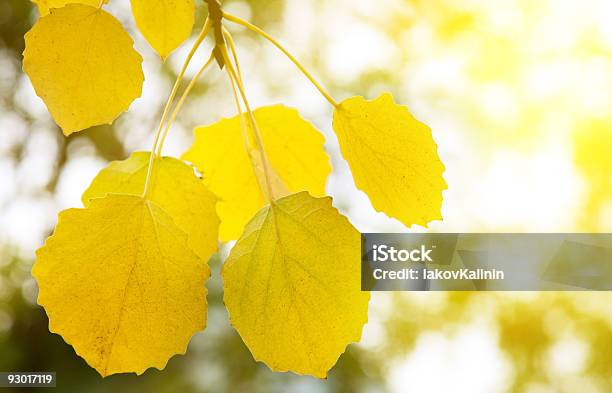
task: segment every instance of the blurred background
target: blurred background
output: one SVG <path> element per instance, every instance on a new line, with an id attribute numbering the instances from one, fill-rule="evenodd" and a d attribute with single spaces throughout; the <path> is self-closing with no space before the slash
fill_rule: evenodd
<path id="1" fill-rule="evenodd" d="M 57 371 L 59 392 L 93 392 L 134 390 L 153 392 L 446 392 L 493 393 L 612 392 L 612 296 L 605 293 L 375 293 L 361 344 L 351 345 L 326 380 L 272 372 L 253 358 L 229 323 L 223 304 L 219 267 L 228 250 L 228 245 L 211 261 L 214 276 L 209 282 L 209 326 L 193 338 L 186 356 L 173 358 L 165 371 L 149 370 L 141 377 L 122 375 L 101 379 L 59 336 L 48 333 L 45 312 L 36 305 L 36 285 L 30 275 L 35 251 L 52 231 L 59 210 L 80 205 L 80 196 L 98 171 L 110 161 L 126 158 L 132 150 L 150 150 L 154 129 L 177 72 L 189 48 L 187 42 L 163 64 L 133 26 L 128 0 L 112 0 L 107 8 L 126 26 L 144 57 L 146 81 L 142 97 L 112 126 L 101 126 L 64 138 L 21 70 L 23 35 L 39 17 L 36 8 L 27 0 L 1 0 L 0 5 L 0 371 Z M 445 166 L 449 190 L 445 192 L 444 221 L 431 225 L 436 232 L 603 232 L 612 230 L 612 3 L 608 0 L 245 0 L 225 1 L 225 9 L 261 26 L 287 46 L 339 99 L 359 94 L 371 99 L 388 90 L 420 119 L 432 127 Z M 373 211 L 365 195 L 355 188 L 331 130 L 331 107 L 275 48 L 239 27 L 228 25 L 236 40 L 251 104 L 257 106 L 281 102 L 297 108 L 325 134 L 335 170 L 327 186 L 336 206 L 363 232 L 417 231 Z M 193 127 L 235 114 L 226 76 L 212 67 L 201 81 L 165 145 L 165 154 L 177 156 L 191 143 Z M 210 40 L 188 73 L 191 77 L 208 55 Z M 206 14 L 201 1 L 197 0 L 199 27 Z"/>

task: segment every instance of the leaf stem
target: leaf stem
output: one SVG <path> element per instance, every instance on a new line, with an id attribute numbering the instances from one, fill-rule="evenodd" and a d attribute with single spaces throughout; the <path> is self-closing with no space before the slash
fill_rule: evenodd
<path id="1" fill-rule="evenodd" d="M 227 52 L 227 49 L 224 45 L 221 49 L 234 94 L 239 113 L 242 119 L 243 114 L 239 102 L 236 87 L 240 95 L 245 106 L 248 117 L 252 128 L 257 149 L 261 157 L 263 167 L 265 188 L 264 193 L 268 202 L 274 201 L 275 197 L 272 185 L 272 180 L 269 170 L 269 166 L 255 117 L 247 99 L 242 79 L 236 72 Z M 248 137 L 243 119 L 242 121 L 243 131 L 246 138 L 247 149 L 251 149 L 248 145 Z M 233 50 L 233 56 L 237 61 L 237 54 Z M 236 69 L 240 66 L 236 63 Z M 256 167 L 254 172 L 257 174 Z M 256 165 L 252 162 L 255 167 Z"/>
<path id="2" fill-rule="evenodd" d="M 182 107 L 188 96 L 202 74 L 209 66 L 215 58 L 214 56 L 214 52 L 210 52 L 212 53 L 207 61 L 200 69 L 192 79 L 181 96 L 170 117 L 167 123 L 163 133 L 160 141 L 158 145 L 156 155 L 161 156 L 162 149 L 170 129 Z"/>
<path id="3" fill-rule="evenodd" d="M 242 75 L 241 68 L 238 60 L 236 47 L 233 38 L 229 32 L 224 26 L 223 28 L 223 34 L 226 41 L 229 44 L 233 59 L 236 66 L 237 75 L 241 79 L 239 80 L 243 80 Z"/>
<path id="4" fill-rule="evenodd" d="M 151 179 L 156 156 L 155 152 L 157 148 L 163 127 L 165 123 L 172 104 L 174 100 L 183 77 L 189 64 L 195 53 L 210 30 L 212 25 L 209 19 L 207 19 L 200 34 L 196 40 L 185 61 L 177 77 L 167 102 L 155 136 L 153 147 L 151 151 L 147 175 L 143 192 L 142 197 L 146 199 L 151 187 Z"/>
<path id="5" fill-rule="evenodd" d="M 260 35 L 269 41 L 285 54 L 289 58 L 320 92 L 332 106 L 339 107 L 339 104 L 314 77 L 297 59 L 274 38 L 260 28 L 254 25 L 249 22 L 238 17 L 224 12 L 223 14 L 224 18 L 230 21 L 243 26 L 252 31 Z"/>
<path id="6" fill-rule="evenodd" d="M 230 69 L 226 69 L 229 80 L 231 84 L 232 91 L 235 103 L 240 121 L 243 138 L 245 144 L 245 148 L 248 153 L 249 148 L 250 150 L 249 143 L 249 138 L 247 133 L 247 129 L 245 119 L 245 115 L 242 109 L 242 105 L 239 98 L 236 86 L 236 82 L 234 80 L 233 76 L 229 70 Z"/>

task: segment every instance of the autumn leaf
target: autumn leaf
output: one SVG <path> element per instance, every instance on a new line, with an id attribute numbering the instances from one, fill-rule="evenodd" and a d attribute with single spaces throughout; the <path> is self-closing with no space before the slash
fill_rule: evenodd
<path id="1" fill-rule="evenodd" d="M 33 3 L 37 4 L 40 16 L 48 15 L 50 8 L 61 8 L 69 4 L 82 4 L 89 5 L 95 7 L 99 6 L 101 0 L 32 0 Z M 108 0 L 104 0 L 103 3 L 108 3 Z"/>
<path id="2" fill-rule="evenodd" d="M 161 58 L 164 59 L 183 42 L 188 38 L 192 31 L 194 23 L 195 13 L 195 5 L 193 0 L 131 0 L 132 12 L 138 28 L 150 44 L 158 53 Z"/>
<path id="3" fill-rule="evenodd" d="M 186 235 L 175 225 L 170 216 L 154 203 L 137 196 L 111 195 L 104 198 L 94 199 L 86 209 L 70 209 L 60 213 L 59 221 L 54 233 L 37 252 L 37 259 L 32 272 L 39 286 L 38 303 L 44 307 L 49 317 L 49 330 L 61 335 L 89 365 L 96 369 L 102 376 L 127 372 L 141 374 L 149 367 L 163 369 L 171 356 L 184 353 L 192 335 L 205 327 L 207 310 L 205 280 L 211 275 L 207 265 L 188 248 Z"/>
<path id="4" fill-rule="evenodd" d="M 206 262 L 211 255 L 217 251 L 219 220 L 215 210 L 216 198 L 195 175 L 192 168 L 178 159 L 167 157 L 157 158 L 153 170 L 150 192 L 148 198 L 170 215 L 177 226 L 189 236 L 188 243 L 192 250 Z M 126 160 L 113 162 L 99 173 L 82 196 L 83 205 L 88 206 L 91 199 L 103 197 L 110 193 L 118 194 L 139 195 L 143 193 L 150 157 L 149 152 L 135 152 Z"/>
<path id="5" fill-rule="evenodd" d="M 407 226 L 415 224 L 426 226 L 431 221 L 441 219 L 442 191 L 448 187 L 442 175 L 445 169 L 437 153 L 437 146 L 428 127 L 413 117 L 406 107 L 397 105 L 390 94 L 384 94 L 375 100 L 367 101 L 361 97 L 353 97 L 341 103 L 334 113 L 333 125 L 337 135 L 343 156 L 348 161 L 357 187 L 366 193 L 375 209 L 399 220 Z"/>
<path id="6" fill-rule="evenodd" d="M 192 162 L 203 175 L 205 184 L 219 199 L 217 210 L 221 220 L 220 237 L 222 241 L 238 239 L 246 224 L 265 204 L 265 199 L 253 167 L 251 158 L 245 146 L 239 116 L 229 119 L 225 119 L 213 125 L 200 127 L 195 130 L 195 141 L 191 148 L 183 154 L 182 159 Z M 257 109 L 254 113 L 266 154 L 272 169 L 289 192 L 307 191 L 316 196 L 324 196 L 327 177 L 331 170 L 329 159 L 324 149 L 324 136 L 300 116 L 296 110 L 279 105 Z"/>
<path id="7" fill-rule="evenodd" d="M 43 99 L 55 121 L 63 129 L 65 136 L 95 125 L 111 123 L 140 95 L 144 78 L 141 66 L 142 58 L 133 48 L 133 41 L 113 16 L 98 8 L 80 4 L 69 4 L 63 8 L 51 9 L 50 14 L 39 19 L 32 29 L 25 36 L 24 67 L 39 97 Z"/>
<path id="8" fill-rule="evenodd" d="M 290 371 L 324 378 L 348 344 L 360 340 L 363 325 L 367 322 L 369 293 L 360 291 L 360 235 L 348 221 L 331 205 L 331 198 L 315 198 L 303 192 L 280 199 L 264 208 L 251 220 L 223 266 L 224 298 L 232 323 L 256 359 L 264 362 L 275 371 Z"/>
<path id="9" fill-rule="evenodd" d="M 273 38 L 254 25 L 224 12 L 219 1 L 207 1 L 210 16 L 183 64 L 164 109 L 154 140 L 153 151 L 162 151 L 165 139 L 191 90 L 214 59 L 228 71 L 239 116 L 195 129 L 195 144 L 181 157 L 193 163 L 203 176 L 201 180 L 191 167 L 180 160 L 139 152 L 102 170 L 82 196 L 84 208 L 62 211 L 54 233 L 38 251 L 32 273 L 39 286 L 38 302 L 48 313 L 50 331 L 60 334 L 102 376 L 164 367 L 172 355 L 184 353 L 192 335 L 205 327 L 207 310 L 205 281 L 211 274 L 206 262 L 217 249 L 217 242 L 238 239 L 222 269 L 225 302 L 233 324 L 255 358 L 273 369 L 324 378 L 350 343 L 359 341 L 368 316 L 369 292 L 361 292 L 361 241 L 359 232 L 332 205 L 331 197 L 324 197 L 326 181 L 331 169 L 323 135 L 294 110 L 280 105 L 251 110 L 232 37 L 222 24 L 229 19 L 268 38 L 286 54 L 335 108 L 334 127 L 357 184 L 369 195 L 374 207 L 408 224 L 424 224 L 440 216 L 444 172 L 431 131 L 386 95 L 371 102 L 356 97 L 338 104 L 302 65 Z M 25 37 L 24 70 L 65 136 L 98 124 L 112 123 L 142 92 L 142 58 L 133 48 L 134 42 L 114 17 L 89 0 L 37 0 L 42 16 Z M 164 58 L 189 37 L 194 24 L 195 0 L 130 0 L 136 24 L 151 46 Z M 216 46 L 179 97 L 185 72 L 207 33 L 214 33 Z"/>

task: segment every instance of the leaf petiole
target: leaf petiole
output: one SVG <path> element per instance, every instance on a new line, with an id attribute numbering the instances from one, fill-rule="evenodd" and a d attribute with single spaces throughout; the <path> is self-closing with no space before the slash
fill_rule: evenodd
<path id="1" fill-rule="evenodd" d="M 269 166 L 255 117 L 248 102 L 245 91 L 242 79 L 236 72 L 227 52 L 227 49 L 224 45 L 221 50 L 227 70 L 227 73 L 231 82 L 234 95 L 241 120 L 241 124 L 243 128 L 243 133 L 247 139 L 247 149 L 249 149 L 248 136 L 241 108 L 236 90 L 239 92 L 246 109 L 247 115 L 252 128 L 257 149 L 261 157 L 263 168 L 265 188 L 264 193 L 269 201 L 273 201 L 275 197 L 272 185 L 272 178 L 270 173 Z M 240 68 L 237 59 L 237 54 L 234 46 L 232 52 L 236 64 L 236 68 Z M 255 162 L 251 159 L 256 174 L 258 173 Z M 231 50 L 232 47 L 230 43 Z"/>
<path id="2" fill-rule="evenodd" d="M 233 38 L 229 32 L 224 26 L 223 28 L 223 34 L 226 41 L 229 45 L 235 65 L 236 65 L 236 69 L 238 77 L 242 80 L 242 74 L 237 55 L 237 52 L 235 44 Z"/>
<path id="3" fill-rule="evenodd" d="M 142 197 L 146 198 L 151 187 L 151 179 L 156 156 L 156 152 L 162 131 L 172 104 L 177 94 L 180 84 L 188 66 L 195 53 L 210 30 L 212 25 L 211 21 L 207 19 L 204 24 L 202 30 L 191 49 L 177 77 L 169 97 L 165 106 L 163 114 L 156 132 L 153 146 L 150 157 L 147 175 L 143 192 Z"/>
<path id="4" fill-rule="evenodd" d="M 269 41 L 285 54 L 289 58 L 320 92 L 332 106 L 339 107 L 339 104 L 302 64 L 286 49 L 274 38 L 260 28 L 252 24 L 251 23 L 236 16 L 223 12 L 223 17 L 228 20 L 237 24 L 241 25 L 265 38 Z"/>
<path id="5" fill-rule="evenodd" d="M 200 69 L 192 79 L 181 96 L 170 117 L 167 123 L 157 148 L 156 155 L 161 156 L 162 149 L 170 129 L 182 107 L 188 96 L 202 74 L 209 66 L 215 58 L 213 51 L 208 60 Z"/>

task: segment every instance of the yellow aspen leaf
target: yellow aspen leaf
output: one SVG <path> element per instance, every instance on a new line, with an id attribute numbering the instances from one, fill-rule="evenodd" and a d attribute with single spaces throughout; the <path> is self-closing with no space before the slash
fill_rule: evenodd
<path id="1" fill-rule="evenodd" d="M 98 7 L 100 3 L 100 0 L 32 0 L 33 3 L 37 4 L 40 16 L 48 15 L 50 9 L 55 8 L 61 8 L 69 4 L 84 4 L 89 5 L 94 7 Z M 108 0 L 104 0 L 103 4 L 108 3 Z"/>
<path id="2" fill-rule="evenodd" d="M 213 125 L 200 127 L 195 130 L 195 141 L 189 150 L 183 154 L 182 159 L 192 162 L 203 175 L 205 184 L 219 199 L 217 211 L 221 220 L 220 237 L 222 241 L 234 240 L 240 236 L 246 224 L 266 203 L 263 195 L 243 137 L 240 118 L 237 116 L 230 119 L 224 119 Z M 324 149 L 324 136 L 309 123 L 300 117 L 299 113 L 295 110 L 281 105 L 259 108 L 254 113 L 272 174 L 276 179 L 271 179 L 272 185 L 280 181 L 288 193 L 307 191 L 316 196 L 324 196 L 327 177 L 331 171 L 329 159 Z"/>
<path id="3" fill-rule="evenodd" d="M 164 157 L 158 158 L 153 168 L 151 187 L 148 198 L 170 215 L 178 227 L 189 235 L 188 243 L 192 250 L 206 262 L 217 249 L 219 221 L 215 210 L 216 198 L 196 176 L 192 167 L 175 158 Z M 142 195 L 149 166 L 150 152 L 136 152 L 126 160 L 113 162 L 99 173 L 82 196 L 83 205 L 87 207 L 93 198 L 99 198 L 111 194 Z"/>
<path id="4" fill-rule="evenodd" d="M 138 28 L 149 43 L 158 53 L 163 60 L 175 49 L 188 38 L 192 31 L 195 17 L 195 5 L 193 0 L 131 0 L 131 4 L 132 12 Z"/>
<path id="5" fill-rule="evenodd" d="M 414 224 L 426 226 L 431 221 L 441 219 L 442 192 L 448 187 L 442 175 L 445 169 L 437 153 L 437 146 L 428 127 L 413 117 L 406 107 L 396 104 L 390 94 L 384 94 L 373 101 L 367 101 L 361 97 L 354 97 L 344 101 L 335 109 L 333 123 L 342 153 L 350 167 L 357 187 L 366 193 L 375 209 L 399 220 L 408 227 Z"/>
<path id="6" fill-rule="evenodd" d="M 86 209 L 70 209 L 60 213 L 58 224 L 53 234 L 37 252 L 37 259 L 32 272 L 39 286 L 38 302 L 47 311 L 50 331 L 61 335 L 87 363 L 103 376 L 119 373 L 132 372 L 141 374 L 151 366 L 162 370 L 174 354 L 184 354 L 191 336 L 205 327 L 207 310 L 205 280 L 211 275 L 207 264 L 195 255 L 187 245 L 187 236 L 175 225 L 170 216 L 155 204 L 140 197 L 124 195 L 110 195 L 104 198 L 94 199 Z"/>
<path id="7" fill-rule="evenodd" d="M 97 125 L 112 123 L 120 114 L 126 110 L 134 99 L 140 96 L 144 78 L 142 70 L 142 57 L 133 49 L 133 41 L 114 17 L 103 10 L 83 4 L 70 4 L 62 8 L 51 9 L 50 14 L 39 19 L 32 29 L 25 35 L 24 68 L 32 83 L 38 96 L 42 98 L 57 124 L 62 128 L 65 135 Z"/>
<path id="8" fill-rule="evenodd" d="M 349 343 L 359 341 L 368 313 L 369 293 L 360 291 L 360 233 L 332 206 L 331 198 L 314 198 L 305 191 L 282 198 L 261 210 L 248 224 L 223 266 L 224 298 L 232 323 L 256 359 L 264 362 L 274 371 L 289 371 L 324 378 Z"/>

